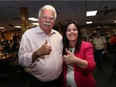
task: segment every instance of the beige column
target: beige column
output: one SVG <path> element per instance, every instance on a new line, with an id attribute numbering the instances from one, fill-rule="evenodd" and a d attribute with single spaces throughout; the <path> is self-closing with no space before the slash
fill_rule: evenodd
<path id="1" fill-rule="evenodd" d="M 27 28 L 28 30 L 29 25 L 28 20 L 28 8 L 24 7 L 21 7 L 20 10 L 21 21 L 22 27 L 22 32 L 24 33 Z"/>

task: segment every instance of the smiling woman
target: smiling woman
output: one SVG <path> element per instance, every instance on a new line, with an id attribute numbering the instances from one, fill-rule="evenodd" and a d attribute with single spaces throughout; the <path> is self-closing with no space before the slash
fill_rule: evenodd
<path id="1" fill-rule="evenodd" d="M 80 33 L 80 29 L 75 22 L 69 22 L 66 29 L 64 30 L 63 35 L 63 56 L 64 60 L 63 75 L 63 79 L 64 87 L 96 87 L 96 83 L 92 75 L 92 71 L 94 70 L 96 64 L 94 60 L 93 49 L 92 44 L 88 42 L 83 41 L 81 31 Z M 72 52 L 68 51 L 71 49 L 72 49 Z"/>

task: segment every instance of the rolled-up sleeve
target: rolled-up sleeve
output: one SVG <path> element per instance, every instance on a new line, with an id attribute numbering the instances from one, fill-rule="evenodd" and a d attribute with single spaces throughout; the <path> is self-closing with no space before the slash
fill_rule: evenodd
<path id="1" fill-rule="evenodd" d="M 19 63 L 21 66 L 30 67 L 32 64 L 32 54 L 33 52 L 31 50 L 31 44 L 27 36 L 26 35 L 25 33 L 22 37 L 19 49 L 18 55 Z"/>

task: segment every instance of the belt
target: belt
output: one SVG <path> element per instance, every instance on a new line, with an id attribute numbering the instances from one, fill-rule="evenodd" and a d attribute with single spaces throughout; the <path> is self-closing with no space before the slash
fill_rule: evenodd
<path id="1" fill-rule="evenodd" d="M 28 77 L 30 80 L 30 87 L 60 87 L 62 83 L 61 77 L 60 77 L 57 79 L 50 81 L 43 82 L 37 79 L 33 76 L 29 74 L 29 77 Z"/>

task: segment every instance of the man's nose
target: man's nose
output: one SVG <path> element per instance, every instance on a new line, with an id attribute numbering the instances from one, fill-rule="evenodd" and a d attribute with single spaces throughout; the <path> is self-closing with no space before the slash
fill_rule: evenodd
<path id="1" fill-rule="evenodd" d="M 47 22 L 50 22 L 50 18 L 48 16 L 46 19 Z"/>

